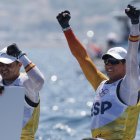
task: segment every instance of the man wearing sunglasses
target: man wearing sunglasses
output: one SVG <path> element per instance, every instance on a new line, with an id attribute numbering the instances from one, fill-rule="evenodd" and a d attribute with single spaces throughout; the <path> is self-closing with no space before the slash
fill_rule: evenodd
<path id="1" fill-rule="evenodd" d="M 57 19 L 62 28 L 63 31 L 68 43 L 70 49 L 72 53 L 78 61 L 87 79 L 91 84 L 96 91 L 96 95 L 95 95 L 91 112 L 92 119 L 91 126 L 92 138 L 101 138 L 109 140 L 134 140 L 135 136 L 140 108 L 140 103 L 138 103 L 138 92 L 140 83 L 139 82 L 139 73 L 138 58 L 139 34 L 139 22 L 140 10 L 138 10 L 134 7 L 130 5 L 124 10 L 126 14 L 130 19 L 132 24 L 130 33 L 128 41 L 128 48 L 127 52 L 124 48 L 120 47 L 111 48 L 106 54 L 104 54 L 102 58 L 105 64 L 105 68 L 108 78 L 103 73 L 98 70 L 87 53 L 84 47 L 77 38 L 73 32 L 69 24 L 69 19 L 70 21 L 71 16 L 69 11 L 65 11 L 58 14 Z"/>

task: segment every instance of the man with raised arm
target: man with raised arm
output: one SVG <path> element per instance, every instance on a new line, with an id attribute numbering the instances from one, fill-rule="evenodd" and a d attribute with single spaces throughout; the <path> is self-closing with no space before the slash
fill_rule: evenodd
<path id="1" fill-rule="evenodd" d="M 108 77 L 107 77 L 101 72 L 97 69 L 94 63 L 89 56 L 86 51 L 84 47 L 75 35 L 69 23 L 71 16 L 69 11 L 65 11 L 58 14 L 57 19 L 63 31 L 68 43 L 70 49 L 72 53 L 75 57 L 79 63 L 81 68 L 87 79 L 96 91 L 96 94 L 93 101 L 93 105 L 91 111 L 92 120 L 91 123 L 91 130 L 93 138 L 101 138 L 109 140 L 133 140 L 135 137 L 138 119 L 140 109 L 140 105 L 138 97 L 138 91 L 140 87 L 139 74 L 138 56 L 139 36 L 139 22 L 140 10 L 138 10 L 134 7 L 130 5 L 124 10 L 126 14 L 131 21 L 132 25 L 131 24 L 131 29 L 128 41 L 128 51 L 121 47 L 115 47 L 108 50 L 107 53 L 102 56 L 102 59 L 104 62 L 105 69 Z"/>
<path id="2" fill-rule="evenodd" d="M 44 77 L 43 75 L 36 65 L 28 58 L 26 54 L 21 51 L 15 43 L 7 47 L 6 47 L 0 51 L 0 74 L 1 76 L 0 81 L 1 89 L 4 90 L 4 87 L 7 86 L 15 86 L 24 87 L 26 92 L 25 96 L 24 107 L 23 121 L 22 128 L 22 132 L 20 140 L 35 140 L 35 134 L 37 130 L 38 126 L 39 119 L 40 113 L 40 102 L 39 93 L 44 83 Z M 21 73 L 20 70 L 22 65 L 24 66 L 25 72 L 26 73 Z M 1 93 L 2 95 L 2 90 Z"/>

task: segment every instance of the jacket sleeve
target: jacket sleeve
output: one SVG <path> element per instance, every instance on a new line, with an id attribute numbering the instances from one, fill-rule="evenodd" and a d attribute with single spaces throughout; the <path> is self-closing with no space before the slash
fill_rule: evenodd
<path id="1" fill-rule="evenodd" d="M 32 101 L 36 103 L 39 101 L 39 92 L 41 89 L 44 83 L 44 77 L 43 75 L 36 65 L 32 63 L 26 55 L 24 55 L 20 58 L 20 62 L 22 63 L 27 74 L 26 78 L 24 78 L 23 83 L 23 84 L 27 91 L 27 95 L 26 96 Z"/>
<path id="2" fill-rule="evenodd" d="M 107 79 L 107 78 L 103 73 L 98 70 L 87 53 L 84 47 L 76 37 L 72 30 L 73 29 L 69 29 L 65 31 L 64 32 L 65 36 L 67 40 L 69 48 L 70 48 L 71 52 L 77 60 L 80 65 L 81 68 L 87 79 L 91 84 L 95 90 L 96 90 L 99 85 L 102 81 Z"/>
<path id="3" fill-rule="evenodd" d="M 128 41 L 128 47 L 126 59 L 126 74 L 122 81 L 122 83 L 120 87 L 120 96 L 122 100 L 123 100 L 125 104 L 129 105 L 133 105 L 137 104 L 138 96 L 138 91 L 140 87 L 139 78 L 139 68 L 138 55 L 139 39 L 139 24 L 133 24 L 135 25 L 131 25 L 130 33 Z"/>

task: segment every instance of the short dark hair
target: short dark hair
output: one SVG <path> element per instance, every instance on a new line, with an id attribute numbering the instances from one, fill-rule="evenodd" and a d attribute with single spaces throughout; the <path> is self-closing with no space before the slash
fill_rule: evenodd
<path id="1" fill-rule="evenodd" d="M 123 60 L 120 60 L 123 64 L 126 63 L 126 59 L 121 59 Z"/>

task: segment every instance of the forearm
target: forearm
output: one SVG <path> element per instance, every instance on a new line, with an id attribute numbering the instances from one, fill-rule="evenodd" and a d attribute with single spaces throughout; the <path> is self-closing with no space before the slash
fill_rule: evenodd
<path id="1" fill-rule="evenodd" d="M 120 94 L 125 103 L 129 105 L 135 105 L 137 102 L 138 93 L 139 85 L 139 68 L 138 55 L 139 39 L 139 24 L 133 24 L 131 28 L 128 43 L 129 45 L 127 53 L 126 62 L 126 75 L 122 82 L 120 92 Z M 124 95 L 124 92 L 128 93 L 126 94 L 128 95 Z"/>
<path id="2" fill-rule="evenodd" d="M 103 80 L 107 79 L 107 77 L 96 68 L 96 67 L 87 53 L 85 48 L 84 47 L 76 37 L 71 29 L 64 31 L 65 36 L 67 40 L 69 47 L 72 53 L 75 57 L 80 65 L 80 66 L 82 69 L 87 79 L 91 84 L 95 90 L 96 90 L 99 85 Z"/>
<path id="3" fill-rule="evenodd" d="M 80 59 L 82 59 L 88 56 L 88 55 L 85 48 L 84 47 L 75 35 L 72 30 L 73 29 L 69 29 L 65 31 L 64 32 L 65 36 L 67 40 L 68 44 L 72 54 L 79 60 Z"/>
<path id="4" fill-rule="evenodd" d="M 32 63 L 30 59 L 25 55 L 23 55 L 20 59 L 20 61 L 23 65 L 26 72 L 30 81 L 34 83 L 35 87 L 37 90 L 38 91 L 41 89 L 44 83 L 44 77 L 40 70 L 38 69 L 36 65 Z"/>
<path id="5" fill-rule="evenodd" d="M 139 64 L 138 59 L 138 55 L 139 39 L 139 24 L 136 24 L 132 25 L 130 32 L 129 38 L 128 41 L 128 46 L 129 44 L 128 48 L 126 60 L 126 77 L 128 74 L 128 77 L 135 79 L 133 80 L 137 79 L 139 74 L 138 70 Z"/>

